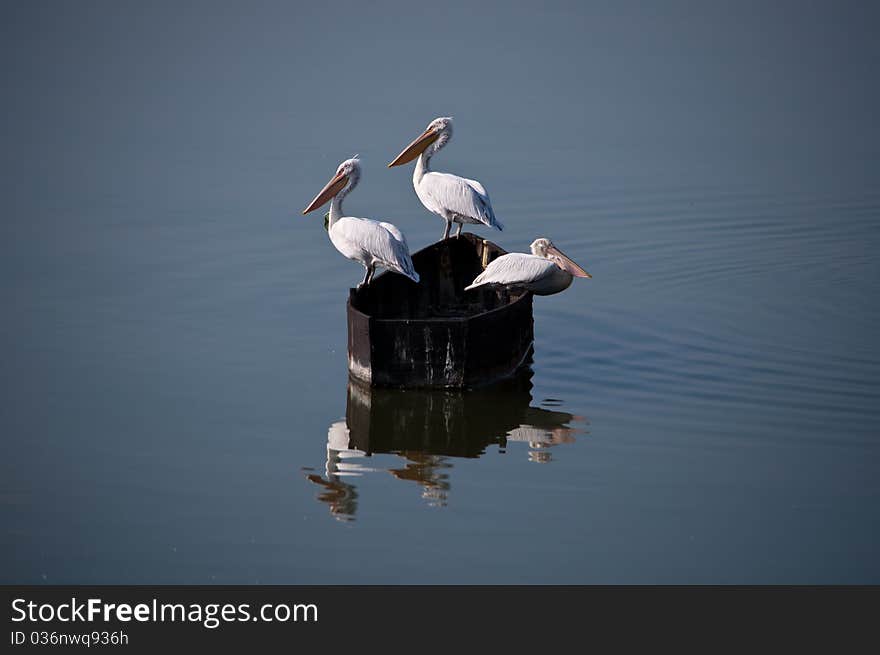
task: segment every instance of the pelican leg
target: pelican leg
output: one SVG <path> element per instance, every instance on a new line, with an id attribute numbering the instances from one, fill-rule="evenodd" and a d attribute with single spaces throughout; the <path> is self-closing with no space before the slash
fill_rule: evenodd
<path id="1" fill-rule="evenodd" d="M 463 223 L 459 223 L 458 226 L 457 231 L 455 235 L 456 238 L 460 237 L 463 227 Z"/>
<path id="2" fill-rule="evenodd" d="M 367 285 L 371 276 L 371 269 L 365 266 L 365 274 L 364 278 L 361 283 L 357 287 L 357 289 L 360 289 Z"/>
<path id="3" fill-rule="evenodd" d="M 449 238 L 451 227 L 451 221 L 447 220 L 445 229 L 442 240 L 445 240 Z"/>
<path id="4" fill-rule="evenodd" d="M 369 284 L 372 282 L 373 276 L 375 272 L 375 268 L 370 268 L 368 269 L 368 273 L 365 279 L 365 284 Z"/>

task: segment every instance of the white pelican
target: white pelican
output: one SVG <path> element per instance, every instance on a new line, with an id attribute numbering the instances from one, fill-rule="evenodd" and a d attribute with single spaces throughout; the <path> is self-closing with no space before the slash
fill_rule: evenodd
<path id="1" fill-rule="evenodd" d="M 562 291 L 569 287 L 574 277 L 591 278 L 592 276 L 563 253 L 548 238 L 538 238 L 530 246 L 532 254 L 514 253 L 503 255 L 490 262 L 486 268 L 465 290 L 487 285 L 524 288 L 537 295 L 551 295 Z"/>
<path id="2" fill-rule="evenodd" d="M 446 173 L 432 172 L 429 168 L 430 158 L 448 142 L 452 135 L 452 117 L 441 117 L 432 121 L 421 135 L 406 147 L 388 166 L 392 167 L 410 162 L 418 156 L 413 175 L 413 184 L 417 195 L 422 203 L 428 210 L 444 219 L 446 223 L 443 239 L 448 239 L 452 222 L 458 223 L 456 237 L 460 235 L 464 223 L 486 225 L 502 231 L 503 225 L 495 216 L 487 193 L 480 182 Z"/>
<path id="3" fill-rule="evenodd" d="M 342 216 L 342 200 L 358 183 L 360 176 L 360 160 L 356 157 L 342 162 L 333 177 L 303 211 L 305 215 L 331 200 L 327 227 L 330 239 L 336 249 L 346 257 L 362 264 L 365 268 L 365 276 L 358 288 L 370 283 L 377 265 L 401 274 L 416 282 L 420 280 L 414 268 L 405 236 L 394 224 L 362 218 Z"/>

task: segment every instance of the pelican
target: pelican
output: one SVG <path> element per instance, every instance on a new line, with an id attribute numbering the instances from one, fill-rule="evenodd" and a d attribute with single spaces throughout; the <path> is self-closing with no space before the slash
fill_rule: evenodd
<path id="1" fill-rule="evenodd" d="M 327 226 L 329 237 L 336 249 L 346 257 L 362 264 L 365 268 L 365 276 L 358 289 L 370 283 L 377 265 L 401 274 L 418 283 L 420 278 L 414 268 L 405 236 L 394 224 L 362 218 L 343 216 L 342 211 L 342 200 L 358 183 L 361 171 L 359 158 L 355 157 L 344 161 L 339 165 L 334 176 L 302 212 L 306 214 L 324 205 L 327 201 L 331 200 Z"/>
<path id="2" fill-rule="evenodd" d="M 413 184 L 417 195 L 422 203 L 428 210 L 444 219 L 446 223 L 443 239 L 448 239 L 453 221 L 459 225 L 455 237 L 460 235 L 464 223 L 481 224 L 501 230 L 503 226 L 495 216 L 487 192 L 479 182 L 450 174 L 430 171 L 429 165 L 431 157 L 450 141 L 452 134 L 452 117 L 440 117 L 432 121 L 422 134 L 411 143 L 389 164 L 389 168 L 407 163 L 419 156 L 413 174 Z"/>
<path id="3" fill-rule="evenodd" d="M 548 238 L 538 238 L 530 246 L 532 254 L 514 253 L 503 255 L 492 261 L 480 275 L 465 290 L 487 285 L 523 288 L 537 295 L 551 295 L 562 291 L 569 287 L 574 277 L 591 278 L 592 276 L 563 253 Z"/>

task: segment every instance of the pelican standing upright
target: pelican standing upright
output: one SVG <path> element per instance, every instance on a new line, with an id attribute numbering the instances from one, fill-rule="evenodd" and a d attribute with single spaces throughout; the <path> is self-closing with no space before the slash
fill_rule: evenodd
<path id="1" fill-rule="evenodd" d="M 455 236 L 460 235 L 464 223 L 485 225 L 501 231 L 504 227 L 496 217 L 485 188 L 477 181 L 446 173 L 432 172 L 429 167 L 431 157 L 450 141 L 452 133 L 452 117 L 441 117 L 432 121 L 421 135 L 406 147 L 388 166 L 398 166 L 418 158 L 413 174 L 413 184 L 417 195 L 425 207 L 445 220 L 446 224 L 443 239 L 448 239 L 453 221 L 459 225 Z"/>
<path id="2" fill-rule="evenodd" d="M 401 274 L 418 283 L 420 278 L 414 268 L 405 236 L 396 226 L 390 223 L 342 215 L 342 200 L 357 184 L 360 178 L 360 160 L 355 157 L 342 162 L 333 177 L 302 212 L 306 214 L 320 207 L 331 199 L 328 228 L 329 238 L 338 251 L 348 258 L 361 263 L 365 268 L 365 276 L 358 288 L 370 284 L 376 267 L 380 266 Z"/>

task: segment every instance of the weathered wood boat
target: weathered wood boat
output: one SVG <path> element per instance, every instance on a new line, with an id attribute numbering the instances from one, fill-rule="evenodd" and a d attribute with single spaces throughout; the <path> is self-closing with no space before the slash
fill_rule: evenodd
<path id="1" fill-rule="evenodd" d="M 413 255 L 413 263 L 422 280 L 417 284 L 399 275 L 384 273 L 366 287 L 351 290 L 347 306 L 349 370 L 352 377 L 373 386 L 407 388 L 468 388 L 482 386 L 510 376 L 523 366 L 532 351 L 533 343 L 532 294 L 524 291 L 483 288 L 463 291 L 492 260 L 507 252 L 495 244 L 467 232 L 461 236 L 432 244 Z"/>

